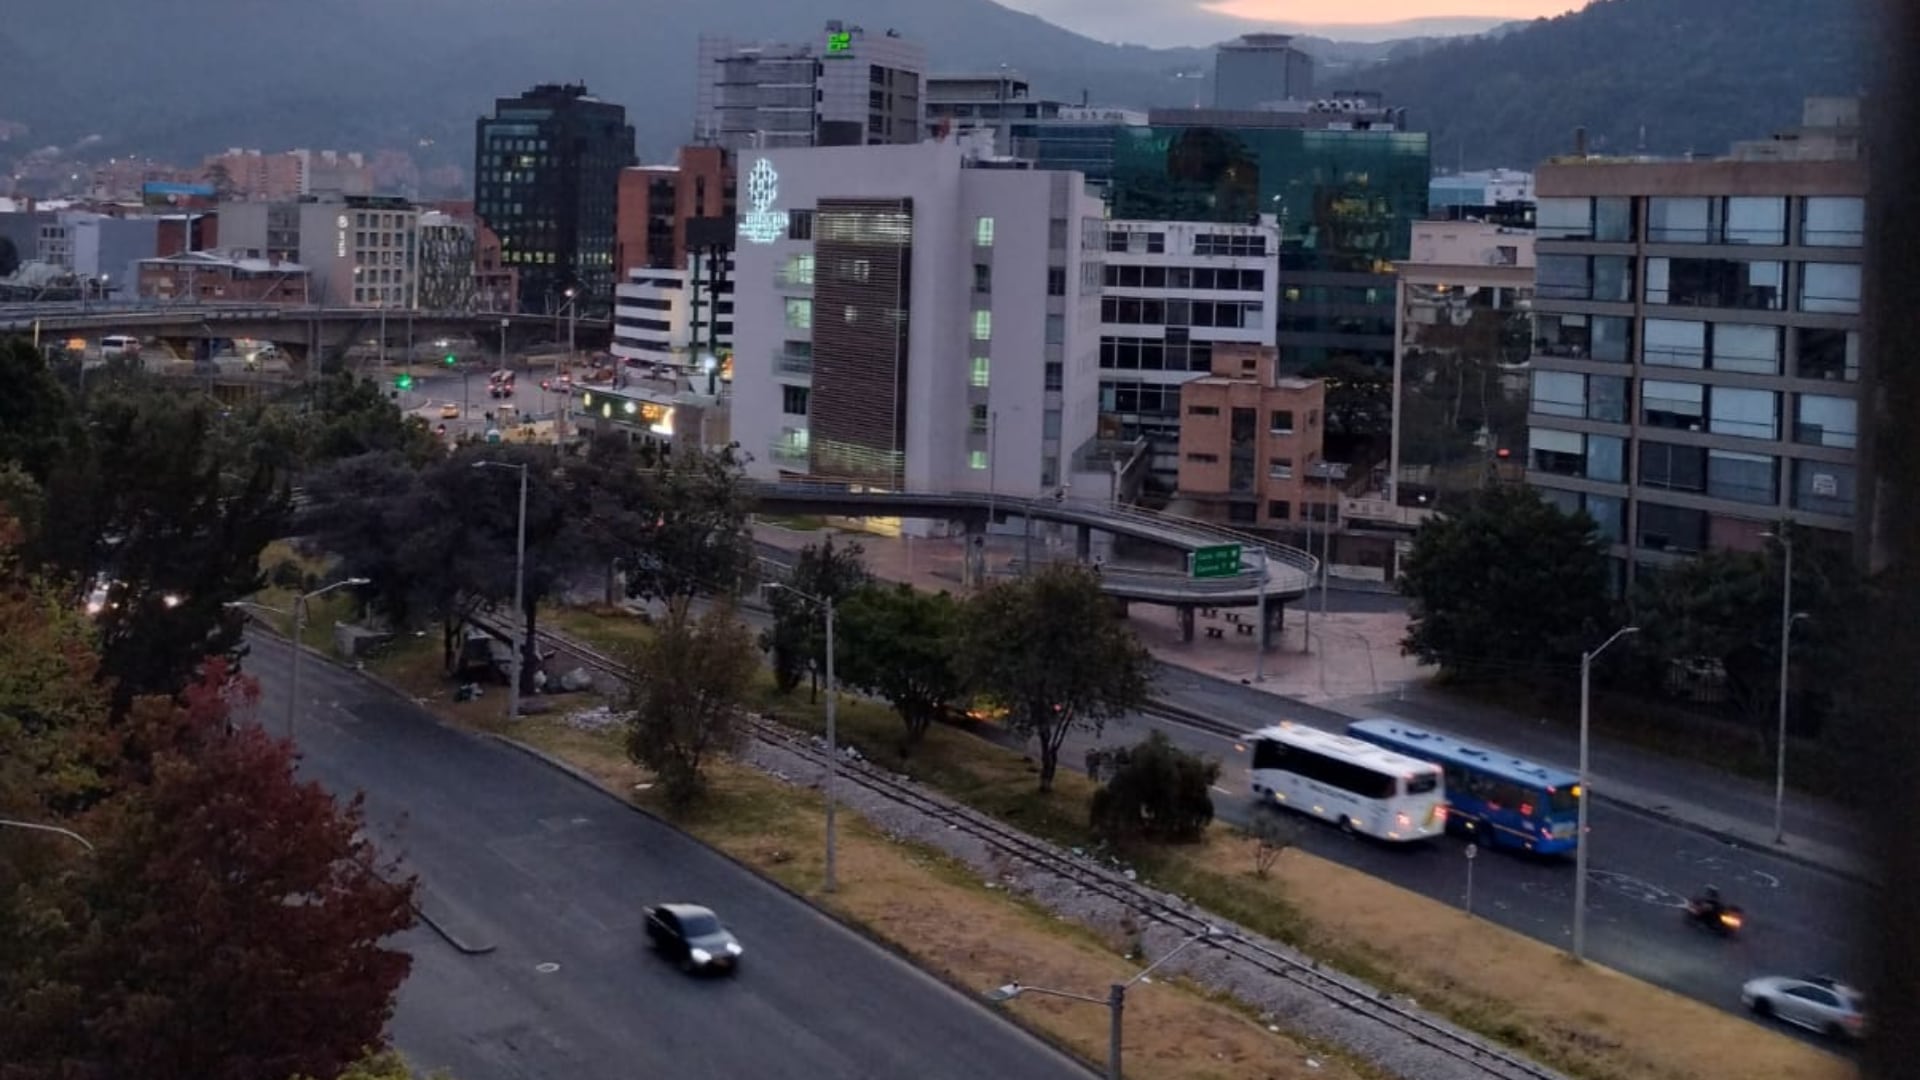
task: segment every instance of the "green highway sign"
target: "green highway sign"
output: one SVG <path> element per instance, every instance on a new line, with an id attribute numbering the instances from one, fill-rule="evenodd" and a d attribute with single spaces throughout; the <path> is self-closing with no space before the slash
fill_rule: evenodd
<path id="1" fill-rule="evenodd" d="M 1238 574 L 1241 568 L 1242 548 L 1241 544 L 1225 544 L 1199 548 L 1192 554 L 1191 575 L 1195 579 L 1229 577 Z"/>

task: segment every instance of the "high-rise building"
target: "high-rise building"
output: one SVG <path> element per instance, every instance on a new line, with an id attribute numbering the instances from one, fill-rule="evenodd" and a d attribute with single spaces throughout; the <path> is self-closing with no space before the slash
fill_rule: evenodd
<path id="1" fill-rule="evenodd" d="M 1044 126 L 1058 118 L 1064 103 L 1032 97 L 1029 81 L 1015 73 L 1004 71 L 984 74 L 950 74 L 929 76 L 926 85 L 926 133 L 931 137 L 957 137 L 973 132 L 991 132 L 995 154 L 1030 160 L 1038 159 L 1040 150 L 1039 137 Z"/>
<path id="2" fill-rule="evenodd" d="M 749 471 L 767 477 L 789 474 L 853 481 L 887 489 L 995 491 L 1022 498 L 1064 488 L 1080 448 L 1095 441 L 1102 207 L 1077 174 L 972 167 L 963 149 L 950 141 L 905 146 L 774 150 L 740 157 L 741 210 L 736 254 L 733 436 L 754 458 Z"/>
<path id="3" fill-rule="evenodd" d="M 580 313 L 603 312 L 610 309 L 616 277 L 616 202 L 620 171 L 635 164 L 635 135 L 622 107 L 590 96 L 582 84 L 541 84 L 518 97 L 496 99 L 494 115 L 476 120 L 475 171 L 475 211 L 500 239 L 504 263 L 519 272 L 520 308 L 532 312 L 558 312 L 569 304 L 569 289 Z"/>
<path id="4" fill-rule="evenodd" d="M 1314 85 L 1314 62 L 1311 56 L 1293 45 L 1291 34 L 1255 33 L 1221 45 L 1216 49 L 1214 75 L 1214 107 L 1220 109 L 1258 109 L 1275 102 L 1308 100 L 1312 98 Z"/>
<path id="5" fill-rule="evenodd" d="M 801 43 L 750 43 L 703 34 L 698 45 L 695 137 L 731 151 L 826 145 L 910 144 L 921 140 L 925 116 L 926 50 L 890 30 L 875 36 L 858 27 L 831 20 L 815 40 Z"/>
<path id="6" fill-rule="evenodd" d="M 1292 111 L 1153 110 L 1149 126 L 1116 129 L 1111 206 L 1117 220 L 1250 224 L 1272 214 L 1280 230 L 1280 289 L 1269 342 L 1278 346 L 1283 372 L 1328 379 L 1327 453 L 1361 469 L 1386 462 L 1395 303 L 1393 264 L 1408 254 L 1412 224 L 1426 214 L 1430 168 L 1427 135 L 1397 130 L 1404 118 L 1375 102 L 1354 113 L 1313 107 Z"/>
<path id="7" fill-rule="evenodd" d="M 618 190 L 616 263 L 623 273 L 635 268 L 664 269 L 685 268 L 690 247 L 689 224 L 700 221 L 720 222 L 734 217 L 737 185 L 725 151 L 713 146 L 685 146 L 679 150 L 674 164 L 640 166 L 622 170 Z"/>
<path id="8" fill-rule="evenodd" d="M 1858 152 L 1857 115 L 1834 114 L 1824 101 L 1809 109 L 1811 124 L 1779 140 L 1740 146 L 1729 159 L 1684 161 L 1560 159 L 1540 167 L 1534 348 L 1526 479 L 1556 504 L 1592 515 L 1612 549 L 1619 585 L 1637 573 L 1710 548 L 1758 549 L 1783 518 L 1846 543 L 1862 496 L 1856 452 L 1861 432 L 1860 348 L 1867 169 Z"/>
<path id="9" fill-rule="evenodd" d="M 1105 223 L 1098 378 L 1101 414 L 1113 438 L 1148 440 L 1149 454 L 1144 493 L 1165 497 L 1173 494 L 1180 470 L 1181 387 L 1214 371 L 1213 351 L 1222 345 L 1270 345 L 1279 284 L 1277 219 L 1267 216 L 1253 224 L 1116 220 Z"/>

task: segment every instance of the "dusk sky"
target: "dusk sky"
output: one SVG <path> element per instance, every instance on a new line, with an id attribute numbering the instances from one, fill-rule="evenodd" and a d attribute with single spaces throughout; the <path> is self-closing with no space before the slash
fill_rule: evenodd
<path id="1" fill-rule="evenodd" d="M 1557 15 L 1584 6 L 1587 0 L 999 0 L 1007 6 L 1035 14 L 1067 28 L 1102 40 L 1163 46 L 1212 44 L 1240 33 L 1267 28 L 1312 32 L 1344 40 L 1376 40 L 1383 37 L 1405 36 L 1405 31 L 1382 30 L 1373 25 L 1425 19 L 1477 19 L 1486 23 Z M 1435 32 L 1454 32 L 1475 27 L 1449 26 Z"/>

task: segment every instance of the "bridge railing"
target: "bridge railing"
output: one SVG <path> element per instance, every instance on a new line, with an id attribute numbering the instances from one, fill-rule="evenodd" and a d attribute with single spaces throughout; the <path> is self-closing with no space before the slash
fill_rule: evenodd
<path id="1" fill-rule="evenodd" d="M 869 488 L 859 483 L 813 480 L 756 481 L 755 487 L 773 493 L 786 493 L 821 497 L 870 495 L 879 500 L 888 496 L 946 502 L 971 508 L 990 503 L 994 511 L 1017 516 L 1029 508 L 1036 512 L 1075 513 L 1094 519 L 1124 520 L 1142 528 L 1185 537 L 1193 545 L 1237 543 L 1243 547 L 1243 567 L 1251 551 L 1263 551 L 1269 561 L 1305 574 L 1311 579 L 1319 573 L 1320 560 L 1306 551 L 1211 522 L 1099 500 L 999 496 L 980 492 L 926 493 Z"/>

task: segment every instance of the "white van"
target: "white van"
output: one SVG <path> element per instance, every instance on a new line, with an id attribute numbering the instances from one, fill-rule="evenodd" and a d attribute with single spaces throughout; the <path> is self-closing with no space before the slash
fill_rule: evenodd
<path id="1" fill-rule="evenodd" d="M 121 356 L 139 356 L 142 350 L 142 344 L 139 338 L 126 335 L 106 335 L 101 338 L 99 348 L 102 358 Z"/>

